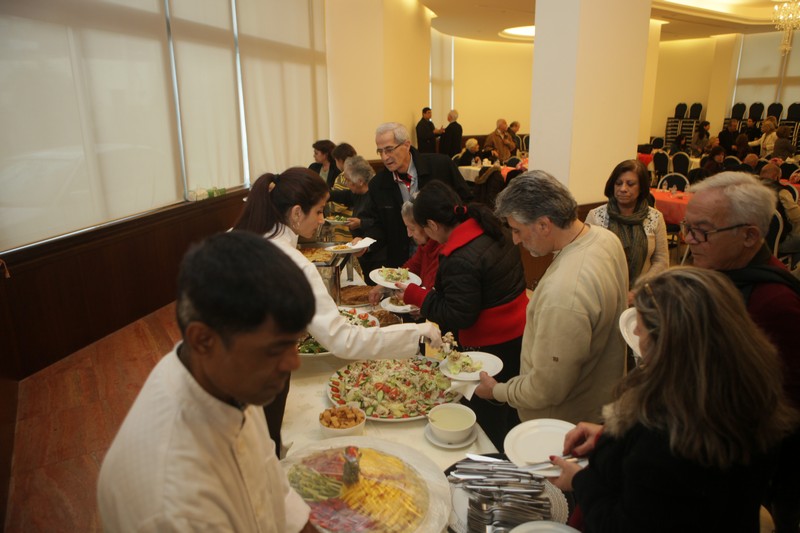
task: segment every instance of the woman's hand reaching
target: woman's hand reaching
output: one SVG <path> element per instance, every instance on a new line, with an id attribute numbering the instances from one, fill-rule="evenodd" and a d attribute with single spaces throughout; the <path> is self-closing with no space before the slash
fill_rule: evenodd
<path id="1" fill-rule="evenodd" d="M 577 457 L 582 457 L 586 455 L 594 449 L 597 439 L 604 429 L 602 425 L 584 422 L 580 422 L 577 426 L 568 432 L 565 437 L 563 450 L 563 454 L 571 454 Z"/>

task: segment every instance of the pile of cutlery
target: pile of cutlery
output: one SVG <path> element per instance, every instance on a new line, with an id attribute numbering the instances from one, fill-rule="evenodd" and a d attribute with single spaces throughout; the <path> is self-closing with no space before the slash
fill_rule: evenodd
<path id="1" fill-rule="evenodd" d="M 448 476 L 448 480 L 468 493 L 469 503 L 467 518 L 468 533 L 499 533 L 509 530 L 522 523 L 539 520 L 549 520 L 551 516 L 551 502 L 544 494 L 544 477 L 524 468 L 520 468 L 508 461 L 495 459 L 490 462 L 480 456 L 476 457 L 469 454 L 473 457 L 458 462 Z"/>

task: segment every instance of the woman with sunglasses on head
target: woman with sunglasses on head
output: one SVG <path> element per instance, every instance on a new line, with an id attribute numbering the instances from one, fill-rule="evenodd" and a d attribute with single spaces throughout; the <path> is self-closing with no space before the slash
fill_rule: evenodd
<path id="1" fill-rule="evenodd" d="M 749 317 L 739 293 L 723 273 L 692 267 L 676 267 L 636 284 L 634 301 L 642 365 L 628 375 L 615 387 L 614 402 L 604 407 L 605 426 L 581 423 L 566 435 L 563 452 L 579 456 L 588 454 L 589 464 L 585 469 L 555 456 L 550 459 L 563 470 L 554 483 L 563 490 L 573 491 L 587 531 L 655 532 L 759 531 L 759 509 L 775 464 L 777 448 L 797 422 L 797 413 L 792 410 L 782 389 L 781 367 L 775 348 Z"/>
<path id="2" fill-rule="evenodd" d="M 350 324 L 339 312 L 338 307 L 329 293 L 316 267 L 297 248 L 298 235 L 311 239 L 324 221 L 323 210 L 329 198 L 329 186 L 313 171 L 296 166 L 279 174 L 266 173 L 258 178 L 248 194 L 246 206 L 233 229 L 251 231 L 264 236 L 290 257 L 301 269 L 311 285 L 315 297 L 316 311 L 307 330 L 319 343 L 338 357 L 351 360 L 401 358 L 412 357 L 417 354 L 421 335 L 436 345 L 442 341 L 438 327 L 430 323 L 416 324 L 401 324 L 380 328 L 366 328 Z M 289 383 L 282 396 L 266 407 L 271 437 L 279 444 L 279 430 Z M 279 410 L 279 416 L 270 421 L 269 410 Z"/>
<path id="3" fill-rule="evenodd" d="M 421 307 L 421 315 L 438 324 L 443 332 L 453 332 L 459 345 L 458 351 L 480 351 L 494 354 L 503 360 L 503 368 L 497 377 L 503 381 L 519 374 L 521 343 L 528 300 L 519 249 L 505 233 L 500 222 L 486 206 L 475 203 L 464 205 L 453 189 L 439 181 L 432 181 L 421 190 L 413 202 L 413 218 L 431 240 L 442 244 L 434 286 L 425 288 L 410 283 L 401 297 L 405 303 Z M 476 396 L 466 403 L 476 412 L 479 423 L 497 448 L 502 450 L 505 434 L 519 421 L 515 410 L 507 404 L 497 405 Z"/>

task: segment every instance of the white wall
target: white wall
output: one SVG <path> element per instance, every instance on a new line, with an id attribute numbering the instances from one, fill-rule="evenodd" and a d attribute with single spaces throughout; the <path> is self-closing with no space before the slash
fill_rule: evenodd
<path id="1" fill-rule="evenodd" d="M 487 42 L 455 37 L 454 82 L 454 106 L 459 112 L 459 119 L 465 135 L 487 134 L 494 130 L 497 118 L 505 118 L 509 123 L 515 120 L 521 123 L 520 133 L 530 133 L 532 71 L 533 59 L 533 45 L 529 43 L 509 43 Z"/>
<path id="2" fill-rule="evenodd" d="M 430 20 L 428 12 L 415 0 L 326 0 L 327 57 L 331 122 L 330 139 L 337 143 L 347 142 L 368 159 L 375 158 L 374 130 L 381 122 L 395 121 L 405 124 L 412 134 L 422 108 L 429 103 Z"/>
<path id="3" fill-rule="evenodd" d="M 349 142 L 357 151 L 369 160 L 375 157 L 374 129 L 384 118 L 384 101 L 383 80 L 384 44 L 382 26 L 382 3 L 374 0 L 326 0 L 326 23 L 329 109 L 331 118 L 330 139 L 336 143 Z"/>
<path id="4" fill-rule="evenodd" d="M 674 116 L 675 106 L 682 102 L 689 106 L 696 102 L 702 103 L 705 111 L 708 105 L 708 99 L 711 80 L 712 63 L 714 59 L 715 43 L 711 38 L 662 42 L 660 46 L 655 98 L 653 105 L 653 116 L 651 136 L 664 136 L 667 117 Z M 711 129 L 718 131 L 720 124 L 712 124 Z M 727 98 L 727 95 L 718 95 L 722 98 Z"/>

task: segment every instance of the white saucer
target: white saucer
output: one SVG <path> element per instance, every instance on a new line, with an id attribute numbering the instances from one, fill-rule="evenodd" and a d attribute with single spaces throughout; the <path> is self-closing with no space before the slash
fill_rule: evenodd
<path id="1" fill-rule="evenodd" d="M 447 443 L 440 440 L 434 436 L 429 423 L 424 427 L 424 435 L 428 441 L 437 446 L 442 448 L 453 449 L 465 447 L 473 443 L 477 438 L 479 432 L 477 424 L 474 426 L 472 431 L 468 437 L 462 443 Z"/>

